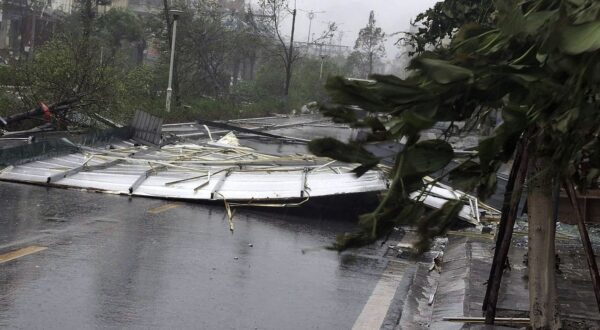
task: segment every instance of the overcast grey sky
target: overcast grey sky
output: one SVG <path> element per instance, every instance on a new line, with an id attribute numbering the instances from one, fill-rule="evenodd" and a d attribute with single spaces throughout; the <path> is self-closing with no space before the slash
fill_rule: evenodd
<path id="1" fill-rule="evenodd" d="M 410 25 L 410 20 L 415 18 L 417 14 L 432 6 L 438 1 L 434 0 L 296 0 L 298 11 L 295 39 L 299 41 L 306 41 L 308 37 L 309 20 L 307 11 L 324 12 L 316 14 L 312 24 L 311 34 L 318 36 L 327 28 L 327 22 L 333 21 L 339 25 L 338 34 L 334 39 L 334 44 L 338 42 L 339 34 L 343 32 L 342 44 L 353 47 L 359 31 L 363 27 L 367 24 L 370 10 L 374 10 L 377 23 L 388 35 L 395 32 L 407 31 Z M 396 38 L 392 37 L 386 44 L 386 51 L 388 56 L 394 56 L 397 52 L 393 44 Z M 291 19 L 288 20 L 286 28 L 291 28 Z M 293 5 L 293 0 L 289 1 Z M 287 36 L 291 33 L 287 31 Z"/>

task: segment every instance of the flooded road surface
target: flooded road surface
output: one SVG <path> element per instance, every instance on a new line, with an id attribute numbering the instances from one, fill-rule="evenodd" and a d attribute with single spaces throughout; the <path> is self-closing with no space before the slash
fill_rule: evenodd
<path id="1" fill-rule="evenodd" d="M 385 266 L 380 251 L 365 249 L 342 254 L 318 248 L 333 242 L 336 234 L 353 229 L 353 221 L 329 218 L 323 215 L 301 216 L 288 213 L 238 209 L 235 216 L 235 232 L 231 234 L 222 204 L 207 205 L 110 195 L 0 182 L 0 327 L 24 329 L 96 329 L 100 328 L 167 329 L 348 329 L 352 327 L 372 292 Z"/>

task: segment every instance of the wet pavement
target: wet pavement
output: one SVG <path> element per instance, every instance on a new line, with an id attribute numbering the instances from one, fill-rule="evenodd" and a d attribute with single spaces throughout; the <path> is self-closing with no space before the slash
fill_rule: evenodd
<path id="1" fill-rule="evenodd" d="M 320 248 L 333 242 L 336 234 L 354 229 L 354 221 L 316 213 L 308 217 L 285 211 L 273 212 L 250 209 L 236 209 L 234 234 L 230 233 L 223 204 L 210 205 L 120 196 L 0 182 L 0 327 L 23 329 L 93 329 L 100 328 L 171 329 L 351 329 L 387 265 L 380 250 L 366 248 L 342 255 Z M 45 248 L 2 263 L 2 256 L 9 252 L 29 247 Z"/>

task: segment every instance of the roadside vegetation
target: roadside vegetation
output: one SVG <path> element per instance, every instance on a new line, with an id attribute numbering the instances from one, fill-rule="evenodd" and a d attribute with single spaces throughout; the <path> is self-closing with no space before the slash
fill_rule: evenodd
<path id="1" fill-rule="evenodd" d="M 468 191 L 476 191 L 483 199 L 495 191 L 497 172 L 501 164 L 514 160 L 506 193 L 492 273 L 488 286 L 488 295 L 496 297 L 507 256 L 500 252 L 508 249 L 521 189 L 527 184 L 529 298 L 531 326 L 535 329 L 561 329 L 555 273 L 555 203 L 561 186 L 569 193 L 573 186 L 580 190 L 596 188 L 600 171 L 599 113 L 600 31 L 599 2 L 592 0 L 565 1 L 539 0 L 458 1 L 446 0 L 418 17 L 423 26 L 416 33 L 405 37 L 412 44 L 415 56 L 411 62 L 412 73 L 405 80 L 392 76 L 372 75 L 373 82 L 352 81 L 337 77 L 329 79 L 327 87 L 332 102 L 322 104 L 322 111 L 337 120 L 372 129 L 368 141 L 405 139 L 406 145 L 398 154 L 392 172 L 392 185 L 379 207 L 361 219 L 362 231 L 341 235 L 335 247 L 341 249 L 369 243 L 387 235 L 398 225 L 415 225 L 422 236 L 421 249 L 427 249 L 430 238 L 445 233 L 462 206 L 462 201 L 449 201 L 439 210 L 432 211 L 408 197 L 411 192 L 426 188 L 422 178 L 446 168 L 451 183 Z M 465 121 L 472 127 L 486 125 L 497 111 L 501 111 L 503 122 L 479 142 L 476 155 L 452 164 L 456 158 L 451 145 L 443 139 L 422 140 L 421 133 L 439 122 Z M 378 160 L 357 142 L 346 144 L 330 139 L 312 141 L 310 148 L 315 154 L 363 164 L 356 170 L 359 174 L 376 165 Z M 493 324 L 496 300 L 486 297 L 486 321 Z M 355 117 L 352 108 L 358 106 L 374 115 L 363 119 Z"/>
<path id="2" fill-rule="evenodd" d="M 324 82 L 328 76 L 352 74 L 355 65 L 365 65 L 350 61 L 344 56 L 311 56 L 289 47 L 288 31 L 282 31 L 280 20 L 290 15 L 289 3 L 284 0 L 266 0 L 259 3 L 260 16 L 248 8 L 242 12 L 231 12 L 219 7 L 215 1 L 201 0 L 191 3 L 165 2 L 165 6 L 153 14 L 141 16 L 125 9 L 103 9 L 90 0 L 77 1 L 72 13 L 61 18 L 47 38 L 37 40 L 35 52 L 22 52 L 20 57 L 10 59 L 9 64 L 0 66 L 0 117 L 38 107 L 40 102 L 49 105 L 66 100 L 74 100 L 71 107 L 81 114 L 97 114 L 117 122 L 126 123 L 138 109 L 163 117 L 167 122 L 186 121 L 197 119 L 225 119 L 260 116 L 276 113 L 300 112 L 305 103 L 325 100 Z M 167 13 L 174 8 L 183 10 L 177 21 L 176 53 L 173 87 L 174 99 L 171 112 L 165 112 L 165 92 L 168 78 L 173 17 Z M 313 40 L 314 44 L 331 42 L 337 26 L 333 23 L 320 37 Z M 62 113 L 56 117 L 67 126 L 74 118 Z M 264 13 L 270 10 L 271 14 L 265 18 Z M 30 121 L 29 126 L 40 123 Z"/>

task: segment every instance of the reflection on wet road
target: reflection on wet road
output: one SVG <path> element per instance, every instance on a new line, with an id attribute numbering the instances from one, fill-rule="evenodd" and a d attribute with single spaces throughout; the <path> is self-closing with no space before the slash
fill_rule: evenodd
<path id="1" fill-rule="evenodd" d="M 31 247 L 47 248 L 22 255 L 0 264 L 0 327 L 34 329 L 142 328 L 181 329 L 350 329 L 362 310 L 386 265 L 374 252 L 357 251 L 341 255 L 318 247 L 330 244 L 338 233 L 353 229 L 352 221 L 321 216 L 300 216 L 285 212 L 279 213 L 237 209 L 234 234 L 230 233 L 222 205 L 206 205 L 100 194 L 0 182 L 1 209 L 0 216 L 0 255 Z"/>

